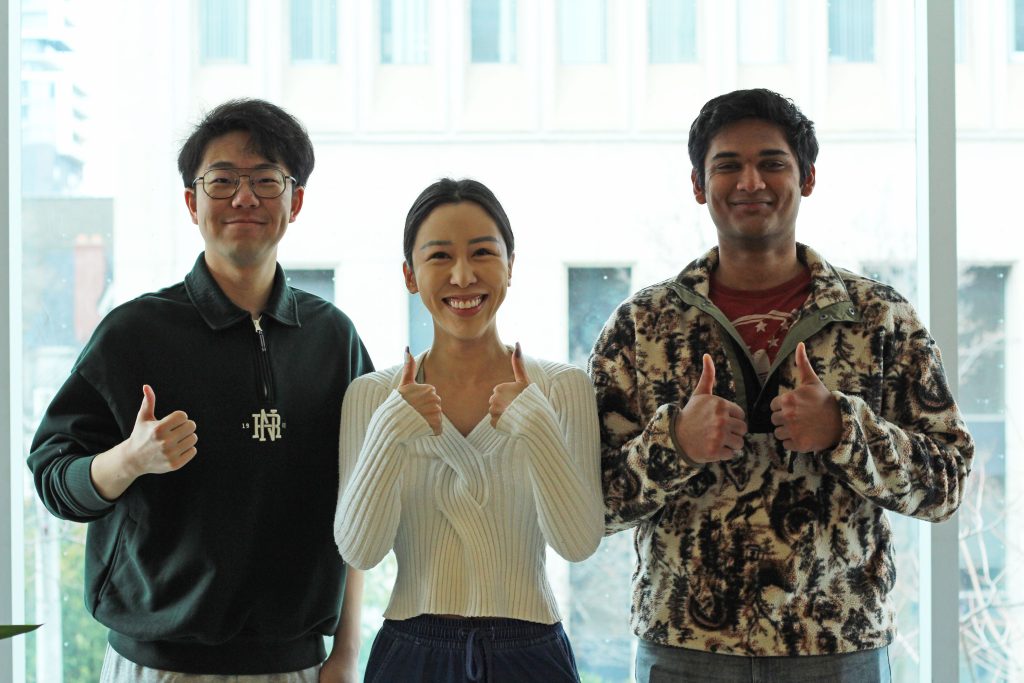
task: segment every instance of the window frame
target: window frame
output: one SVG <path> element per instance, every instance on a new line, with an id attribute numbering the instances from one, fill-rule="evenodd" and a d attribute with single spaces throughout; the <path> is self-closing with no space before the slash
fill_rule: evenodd
<path id="1" fill-rule="evenodd" d="M 947 375 L 955 392 L 957 347 L 957 241 L 955 201 L 955 169 L 956 141 L 954 89 L 955 77 L 953 0 L 915 0 L 919 31 L 924 31 L 927 40 L 916 40 L 919 63 L 917 99 L 918 121 L 918 252 L 921 256 L 921 310 L 935 339 L 944 351 Z M 19 96 L 20 70 L 20 3 L 0 0 L 1 26 L 9 38 L 3 56 L 3 109 L 0 118 L 7 132 L 6 164 L 0 172 L 0 206 L 7 216 L 0 224 L 0 249 L 8 267 L 8 287 L 0 309 L 0 392 L 0 438 L 7 439 L 6 460 L 0 467 L 0 509 L 10 512 L 0 527 L 0 622 L 20 623 L 24 612 L 21 497 L 25 466 L 20 430 L 21 409 L 20 346 L 21 305 L 20 234 L 10 228 L 19 224 L 20 176 Z M 958 629 L 958 597 L 959 571 L 956 522 L 926 526 L 922 535 L 921 652 L 920 681 L 956 681 L 959 664 Z M 0 640 L 0 680 L 24 680 L 24 638 Z"/>

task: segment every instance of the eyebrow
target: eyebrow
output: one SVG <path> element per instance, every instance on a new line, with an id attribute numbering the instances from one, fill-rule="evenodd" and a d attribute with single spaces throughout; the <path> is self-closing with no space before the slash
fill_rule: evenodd
<path id="1" fill-rule="evenodd" d="M 421 250 L 434 246 L 449 246 L 453 244 L 453 242 L 449 240 L 432 240 L 423 244 L 420 249 Z M 473 238 L 468 241 L 468 244 L 475 244 L 483 242 L 488 242 L 499 243 L 499 241 L 496 237 L 490 236 L 483 236 L 481 237 Z"/>
<path id="2" fill-rule="evenodd" d="M 765 149 L 759 152 L 759 157 L 780 156 L 787 156 L 790 154 L 786 150 L 780 149 Z M 736 158 L 740 156 L 738 153 L 725 151 L 714 155 L 711 159 L 712 161 L 724 158 Z"/>

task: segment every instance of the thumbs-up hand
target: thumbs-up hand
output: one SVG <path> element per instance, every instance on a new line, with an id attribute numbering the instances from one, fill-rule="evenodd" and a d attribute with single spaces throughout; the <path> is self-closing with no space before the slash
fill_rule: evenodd
<path id="1" fill-rule="evenodd" d="M 838 444 L 842 431 L 842 422 L 838 404 L 828 388 L 821 382 L 809 360 L 804 343 L 797 344 L 795 355 L 795 369 L 796 386 L 794 390 L 778 396 L 771 402 L 772 422 L 776 427 L 774 433 L 786 449 L 797 452 L 816 452 L 830 448 Z"/>
<path id="2" fill-rule="evenodd" d="M 511 358 L 514 381 L 496 385 L 489 400 L 489 411 L 492 427 L 496 426 L 498 421 L 508 407 L 520 393 L 525 390 L 530 383 L 522 358 L 521 345 L 517 342 Z"/>
<path id="3" fill-rule="evenodd" d="M 416 363 L 415 359 L 406 346 L 405 355 L 405 362 L 400 383 L 397 390 L 409 405 L 422 415 L 432 429 L 435 436 L 440 435 L 442 430 L 442 417 L 441 400 L 434 386 L 429 384 L 420 384 L 416 382 Z"/>
<path id="4" fill-rule="evenodd" d="M 704 463 L 731 459 L 743 446 L 743 438 L 747 431 L 744 410 L 735 403 L 714 395 L 715 371 L 713 360 L 709 354 L 704 354 L 702 360 L 702 372 L 697 384 L 686 404 L 678 413 L 674 422 L 676 440 L 690 460 L 699 463 Z"/>
<path id="5" fill-rule="evenodd" d="M 182 411 L 175 411 L 161 419 L 157 419 L 155 412 L 156 396 L 150 385 L 144 385 L 142 402 L 132 432 L 125 445 L 125 465 L 133 477 L 154 473 L 164 473 L 179 469 L 189 462 L 197 453 L 195 446 L 198 440 L 195 423 Z"/>

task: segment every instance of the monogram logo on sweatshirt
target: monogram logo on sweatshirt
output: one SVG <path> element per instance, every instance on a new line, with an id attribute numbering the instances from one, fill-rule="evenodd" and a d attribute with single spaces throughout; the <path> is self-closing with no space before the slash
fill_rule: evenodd
<path id="1" fill-rule="evenodd" d="M 262 408 L 259 412 L 251 414 L 252 422 L 244 422 L 241 427 L 246 430 L 252 430 L 251 438 L 263 442 L 269 441 L 273 442 L 283 438 L 283 430 L 286 426 L 281 416 L 276 409 L 266 410 Z"/>

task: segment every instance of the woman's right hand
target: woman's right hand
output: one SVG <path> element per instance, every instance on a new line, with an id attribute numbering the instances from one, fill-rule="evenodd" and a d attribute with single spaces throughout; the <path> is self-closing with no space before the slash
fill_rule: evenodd
<path id="1" fill-rule="evenodd" d="M 416 361 L 407 347 L 404 367 L 400 384 L 397 390 L 407 403 L 423 416 L 432 429 L 435 436 L 441 435 L 442 423 L 441 400 L 433 385 L 416 383 Z"/>

